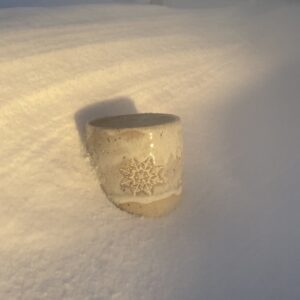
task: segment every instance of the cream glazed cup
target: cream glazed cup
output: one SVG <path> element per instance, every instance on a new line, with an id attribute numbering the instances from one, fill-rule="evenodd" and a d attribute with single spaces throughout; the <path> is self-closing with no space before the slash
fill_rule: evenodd
<path id="1" fill-rule="evenodd" d="M 134 214 L 152 217 L 160 216 L 168 213 L 175 208 L 180 199 L 182 191 L 182 131 L 180 118 L 176 115 L 157 113 L 139 113 L 133 114 L 107 117 L 90 121 L 87 125 L 87 148 L 104 192 L 110 201 L 121 209 Z"/>

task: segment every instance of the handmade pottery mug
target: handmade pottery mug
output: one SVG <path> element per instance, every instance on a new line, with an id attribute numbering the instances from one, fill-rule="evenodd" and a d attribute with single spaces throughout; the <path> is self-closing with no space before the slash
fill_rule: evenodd
<path id="1" fill-rule="evenodd" d="M 115 205 L 121 209 L 134 214 L 152 217 L 164 215 L 174 209 L 180 199 L 182 190 L 182 132 L 180 118 L 176 115 L 156 113 L 141 113 L 108 117 L 94 120 L 87 124 L 87 148 L 100 181 L 103 190 L 107 196 Z"/>

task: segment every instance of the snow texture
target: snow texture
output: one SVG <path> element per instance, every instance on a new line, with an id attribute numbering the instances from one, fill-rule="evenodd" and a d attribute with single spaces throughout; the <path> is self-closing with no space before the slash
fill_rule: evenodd
<path id="1" fill-rule="evenodd" d="M 300 299 L 300 99 L 299 95 L 300 77 L 300 5 L 283 3 L 256 9 L 256 5 L 194 10 L 182 10 L 152 5 L 86 5 L 40 8 L 13 8 L 0 10 L 0 205 L 0 299 L 11 300 L 59 299 L 166 300 L 253 300 Z M 105 197 L 86 156 L 84 145 L 84 123 L 94 117 L 137 112 L 163 112 L 179 114 L 183 119 L 185 150 L 184 198 L 178 209 L 167 217 L 152 220 L 133 216 L 116 209 Z"/>

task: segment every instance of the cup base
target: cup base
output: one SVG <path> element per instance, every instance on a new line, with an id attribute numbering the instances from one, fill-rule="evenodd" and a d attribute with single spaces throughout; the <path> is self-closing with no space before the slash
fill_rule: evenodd
<path id="1" fill-rule="evenodd" d="M 181 195 L 174 195 L 150 203 L 146 203 L 130 202 L 117 204 L 117 207 L 129 213 L 141 216 L 150 217 L 159 217 L 167 214 L 176 208 L 181 198 Z"/>

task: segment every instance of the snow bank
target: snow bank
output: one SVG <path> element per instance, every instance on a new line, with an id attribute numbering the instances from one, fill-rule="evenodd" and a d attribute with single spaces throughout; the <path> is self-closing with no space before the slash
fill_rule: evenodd
<path id="1" fill-rule="evenodd" d="M 57 8 L 17 8 L 0 10 L 0 191 L 0 299 L 13 299 L 106 299 L 173 299 L 296 299 L 300 297 L 299 280 L 300 223 L 299 219 L 300 199 L 299 177 L 300 173 L 299 31 L 299 5 L 269 7 L 259 13 L 235 8 L 183 11 L 156 6 L 83 5 Z M 185 195 L 181 206 L 170 216 L 156 220 L 138 218 L 119 211 L 106 200 L 85 154 L 83 127 L 85 122 L 93 117 L 137 111 L 167 112 L 181 115 L 185 128 Z"/>

